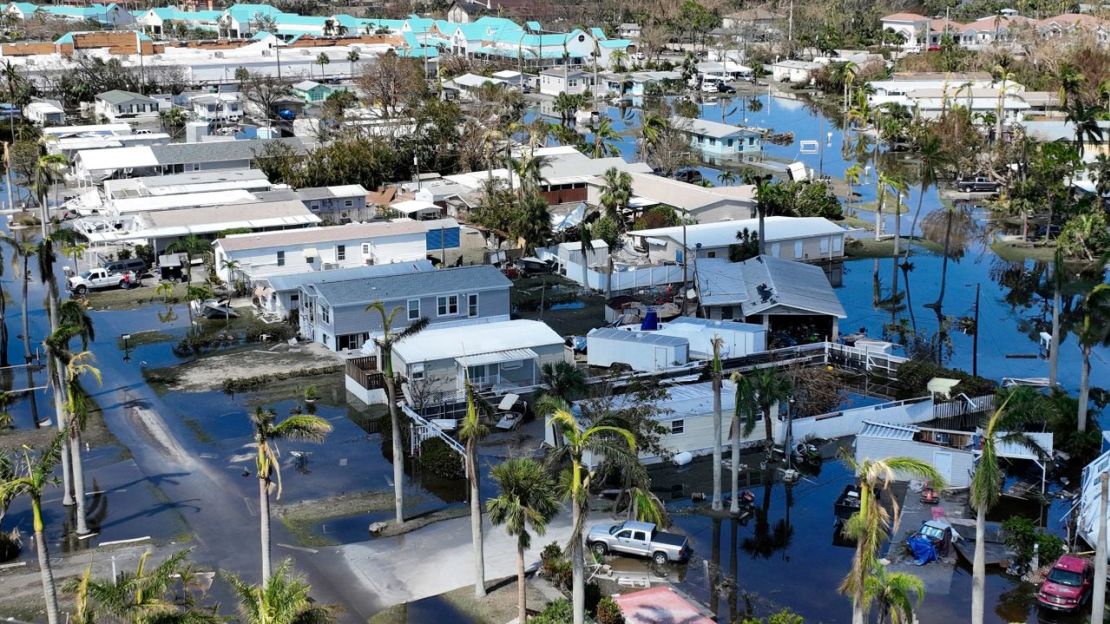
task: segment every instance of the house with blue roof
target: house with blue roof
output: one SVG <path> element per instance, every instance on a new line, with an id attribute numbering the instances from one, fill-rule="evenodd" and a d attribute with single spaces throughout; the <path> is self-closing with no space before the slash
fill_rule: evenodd
<path id="1" fill-rule="evenodd" d="M 226 31 L 228 38 L 249 38 L 258 31 L 263 20 L 271 18 L 276 22 L 284 13 L 275 7 L 265 4 L 240 3 L 228 7 L 223 13 L 221 20 L 226 28 L 221 27 L 221 31 Z"/>
<path id="2" fill-rule="evenodd" d="M 294 36 L 310 35 L 315 37 L 332 36 L 344 34 L 339 32 L 340 26 L 332 17 L 312 16 L 304 16 L 287 13 L 275 15 L 277 34 L 283 38 L 287 39 Z"/>
<path id="3" fill-rule="evenodd" d="M 128 10 L 114 3 L 105 5 L 98 3 L 82 6 L 56 5 L 35 5 L 28 3 L 9 3 L 7 13 L 20 19 L 26 19 L 36 14 L 42 14 L 49 17 L 77 22 L 90 21 L 109 27 L 123 27 L 132 25 L 136 22 L 133 14 Z"/>
<path id="4" fill-rule="evenodd" d="M 136 22 L 143 31 L 156 36 L 160 36 L 171 33 L 174 25 L 181 24 L 190 29 L 216 33 L 219 29 L 219 20 L 224 11 L 207 10 L 201 11 L 183 11 L 175 7 L 160 7 L 139 12 Z"/>
<path id="5" fill-rule="evenodd" d="M 10 2 L 5 9 L 5 12 L 9 15 L 17 19 L 23 20 L 32 17 L 39 8 L 36 4 L 24 2 Z"/>

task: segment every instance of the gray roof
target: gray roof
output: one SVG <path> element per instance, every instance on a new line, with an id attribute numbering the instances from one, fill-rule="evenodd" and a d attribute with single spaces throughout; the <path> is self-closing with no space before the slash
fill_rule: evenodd
<path id="1" fill-rule="evenodd" d="M 431 271 L 435 268 L 429 260 L 352 267 L 322 271 L 310 271 L 296 274 L 278 275 L 264 278 L 276 292 L 291 291 L 310 284 L 317 284 L 396 275 L 410 275 L 414 273 Z"/>
<path id="2" fill-rule="evenodd" d="M 149 103 L 157 101 L 141 94 L 120 90 L 110 90 L 97 95 L 96 98 L 103 100 L 113 105 L 117 105 L 138 100 Z"/>
<path id="3" fill-rule="evenodd" d="M 916 433 L 919 429 L 914 426 L 899 425 L 869 421 L 864 421 L 864 425 L 857 437 L 877 438 L 891 440 L 913 440 Z"/>
<path id="4" fill-rule="evenodd" d="M 201 142 L 197 143 L 181 143 L 149 146 L 151 151 L 159 164 L 223 162 L 237 160 L 254 159 L 268 143 L 277 141 L 289 144 L 297 153 L 306 153 L 304 145 L 298 137 L 289 138 Z"/>
<path id="5" fill-rule="evenodd" d="M 813 314 L 846 318 L 845 311 L 821 267 L 764 255 L 738 263 L 731 263 L 724 259 L 698 259 L 697 266 L 699 291 L 703 305 L 741 305 L 744 316 L 773 312 L 777 308 L 786 308 Z"/>
<path id="6" fill-rule="evenodd" d="M 718 139 L 738 136 L 759 135 L 759 133 L 742 127 L 701 119 L 691 119 L 677 116 L 672 118 L 672 125 L 679 130 L 699 135 Z"/>
<path id="7" fill-rule="evenodd" d="M 341 186 L 309 187 L 297 189 L 296 194 L 303 200 L 307 201 L 334 198 L 363 197 L 367 194 L 367 190 L 359 185 L 343 185 Z"/>
<path id="8" fill-rule="evenodd" d="M 653 332 L 634 331 L 612 328 L 599 328 L 588 333 L 587 339 L 604 339 L 635 343 L 645 343 L 663 346 L 671 346 L 675 347 L 688 346 L 689 342 L 687 339 L 674 336 L 664 335 Z"/>
<path id="9" fill-rule="evenodd" d="M 318 284 L 314 287 L 319 296 L 333 306 L 363 305 L 376 301 L 391 301 L 447 293 L 496 289 L 510 289 L 511 281 L 492 265 L 478 265 L 443 269 L 422 274 L 414 278 L 411 274 L 358 279 Z"/>

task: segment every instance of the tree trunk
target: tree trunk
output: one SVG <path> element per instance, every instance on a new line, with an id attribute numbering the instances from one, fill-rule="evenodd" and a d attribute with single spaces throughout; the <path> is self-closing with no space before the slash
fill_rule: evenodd
<path id="1" fill-rule="evenodd" d="M 766 254 L 765 231 L 765 215 L 766 209 L 757 203 L 759 238 L 759 251 L 760 255 Z M 684 262 L 685 260 L 685 251 L 684 253 Z"/>
<path id="2" fill-rule="evenodd" d="M 8 354 L 9 336 L 6 320 L 6 294 L 0 286 L 0 366 L 5 367 L 10 365 Z"/>
<path id="3" fill-rule="evenodd" d="M 852 618 L 852 624 L 865 624 L 865 618 L 861 600 L 857 597 L 853 597 Z"/>
<path id="4" fill-rule="evenodd" d="M 875 225 L 875 240 L 879 242 L 882 229 L 882 210 L 885 197 L 885 188 L 882 181 L 878 179 L 878 173 L 876 173 L 877 176 L 878 194 L 876 206 Z"/>
<path id="5" fill-rule="evenodd" d="M 572 567 L 572 594 L 573 624 L 584 624 L 585 598 L 584 559 L 582 537 L 580 528 L 583 521 L 582 516 L 582 510 L 576 492 L 572 500 L 572 525 L 574 529 L 572 535 L 571 551 Z"/>
<path id="6" fill-rule="evenodd" d="M 517 581 L 518 615 L 518 624 L 525 624 L 527 620 L 527 597 L 526 584 L 525 561 L 525 550 L 518 540 L 517 553 Z"/>
<path id="7" fill-rule="evenodd" d="M 76 520 L 77 524 L 76 531 L 79 537 L 90 533 L 87 523 L 83 474 L 83 465 L 81 459 L 81 439 L 80 432 L 77 422 L 71 419 L 71 423 L 69 435 L 69 451 L 72 456 L 72 483 L 74 491 L 74 498 L 76 505 Z M 63 454 L 67 449 L 62 449 Z"/>
<path id="8" fill-rule="evenodd" d="M 715 370 L 713 374 L 713 423 L 714 433 L 713 460 L 713 488 L 712 509 L 719 512 L 722 508 L 722 486 L 721 482 L 722 444 L 722 436 L 721 429 L 723 420 L 721 403 L 722 399 L 721 374 L 720 370 Z"/>
<path id="9" fill-rule="evenodd" d="M 941 275 L 940 290 L 936 301 L 934 305 L 939 316 L 942 307 L 946 289 L 946 284 L 947 270 L 949 258 L 950 240 L 950 236 L 952 220 L 952 212 L 949 210 L 947 215 L 944 241 L 943 246 L 942 271 Z"/>
<path id="10" fill-rule="evenodd" d="M 976 519 L 975 548 L 973 562 L 972 605 L 971 624 L 983 624 L 984 620 L 985 590 L 985 539 L 986 507 L 977 508 Z"/>
<path id="11" fill-rule="evenodd" d="M 1108 501 L 1108 474 L 1104 471 L 1100 476 L 1100 507 L 1098 531 L 1094 564 L 1095 568 L 1094 574 L 1091 624 L 1102 624 L 1104 620 L 1105 609 L 1107 559 L 1107 523 Z"/>
<path id="12" fill-rule="evenodd" d="M 480 473 L 478 469 L 476 446 L 477 442 L 472 437 L 467 443 L 467 464 L 470 487 L 470 506 L 472 541 L 474 552 L 475 578 L 475 595 L 478 599 L 486 596 L 485 581 L 484 552 L 481 501 L 479 483 Z"/>
<path id="13" fill-rule="evenodd" d="M 896 195 L 894 234 L 894 255 L 896 259 L 900 254 L 900 241 L 901 211 L 902 206 L 901 199 L 901 194 L 899 191 Z"/>
<path id="14" fill-rule="evenodd" d="M 1049 348 L 1049 384 L 1050 388 L 1055 388 L 1057 383 L 1058 375 L 1058 371 L 1060 336 L 1060 319 L 1062 299 L 1058 281 L 1054 275 L 1053 280 L 1052 323 L 1051 336 Z M 1054 266 L 1054 272 L 1062 269 Z"/>
<path id="15" fill-rule="evenodd" d="M 261 584 L 264 586 L 271 574 L 271 548 L 270 525 L 270 517 L 268 491 L 268 479 L 259 477 L 259 505 L 260 527 L 261 553 L 261 567 L 262 571 Z"/>
<path id="16" fill-rule="evenodd" d="M 60 433 L 64 433 L 68 425 L 67 412 L 63 390 L 65 371 L 60 358 L 54 358 L 54 365 L 56 374 L 53 383 L 53 398 L 56 412 L 57 426 Z M 68 507 L 74 505 L 73 490 L 71 478 L 72 473 L 70 464 L 69 435 L 64 435 L 62 439 L 61 458 L 63 497 L 63 506 Z"/>
<path id="17" fill-rule="evenodd" d="M 769 408 L 763 411 L 763 415 L 765 431 L 765 450 L 768 455 L 767 459 L 770 460 L 771 455 L 770 454 L 774 444 L 774 434 L 772 418 L 772 410 Z"/>
<path id="18" fill-rule="evenodd" d="M 1082 344 L 1081 349 L 1082 355 L 1081 374 L 1078 401 L 1077 430 L 1081 433 L 1085 432 L 1087 427 L 1089 399 L 1090 373 L 1090 359 L 1092 347 Z"/>
<path id="19" fill-rule="evenodd" d="M 32 369 L 29 365 L 32 361 L 32 356 L 28 309 L 29 305 L 28 298 L 28 291 L 30 279 L 29 270 L 29 254 L 24 254 L 22 260 L 23 264 L 21 314 L 22 329 L 24 349 L 24 363 L 29 366 L 25 367 L 28 388 L 35 387 Z M 37 429 L 40 421 L 37 405 L 36 393 L 29 391 L 32 415 Z"/>
<path id="20" fill-rule="evenodd" d="M 43 586 L 48 624 L 58 624 L 58 603 L 56 586 L 50 565 L 48 551 L 44 533 L 44 526 L 42 518 L 41 501 L 38 496 L 32 496 L 32 506 L 34 529 L 36 548 L 42 586 Z"/>
<path id="21" fill-rule="evenodd" d="M 392 367 L 391 351 L 382 348 L 383 369 L 391 420 L 394 489 L 395 505 L 395 523 L 400 524 L 404 523 L 403 504 L 404 453 L 402 447 L 400 425 L 397 407 L 395 384 Z"/>
<path id="22" fill-rule="evenodd" d="M 739 514 L 739 495 L 738 486 L 740 435 L 740 423 L 738 415 L 734 415 L 732 420 L 731 435 L 731 491 L 730 512 L 734 515 Z"/>

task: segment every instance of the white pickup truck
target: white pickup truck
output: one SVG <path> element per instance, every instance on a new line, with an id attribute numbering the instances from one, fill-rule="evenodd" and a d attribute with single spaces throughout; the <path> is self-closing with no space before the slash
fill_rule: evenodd
<path id="1" fill-rule="evenodd" d="M 67 280 L 67 289 L 80 296 L 91 290 L 109 289 L 118 287 L 125 289 L 142 285 L 139 277 L 133 272 L 111 272 L 104 268 L 94 268 L 72 277 Z"/>
<path id="2" fill-rule="evenodd" d="M 669 561 L 676 562 L 686 561 L 690 554 L 690 548 L 686 537 L 657 530 L 656 525 L 652 523 L 632 521 L 616 524 L 599 524 L 592 527 L 586 538 L 587 546 L 597 554 L 602 556 L 612 552 L 650 558 L 658 565 L 663 565 Z"/>

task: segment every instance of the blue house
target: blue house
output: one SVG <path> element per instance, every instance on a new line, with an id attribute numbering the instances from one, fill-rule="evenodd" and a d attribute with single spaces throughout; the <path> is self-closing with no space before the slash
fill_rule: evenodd
<path id="1" fill-rule="evenodd" d="M 672 125 L 689 136 L 691 147 L 699 152 L 706 160 L 730 160 L 753 161 L 759 159 L 762 153 L 762 134 L 756 131 L 736 126 L 700 119 L 689 119 L 675 116 L 672 120 Z"/>

